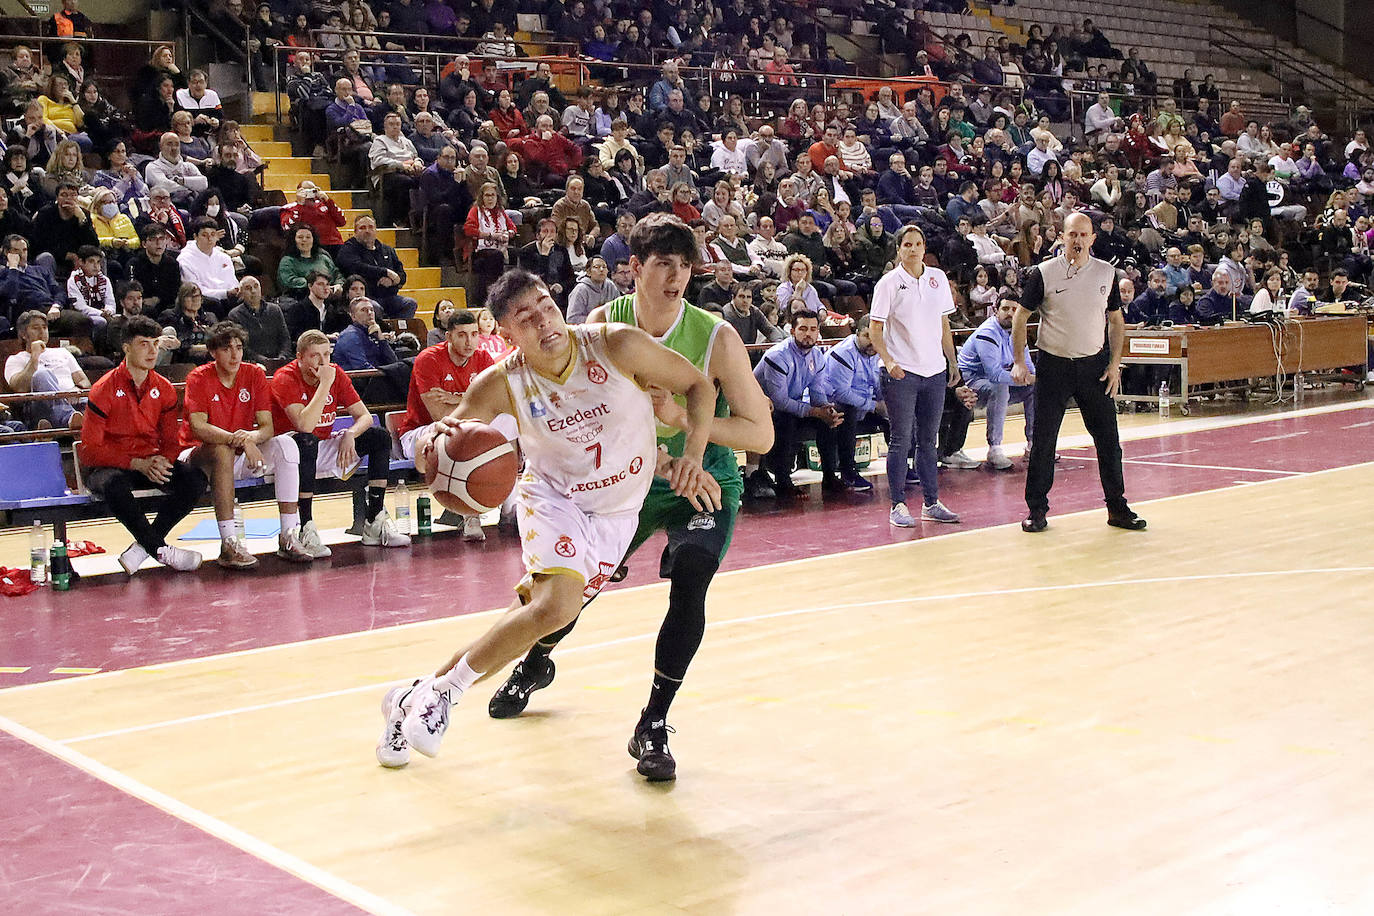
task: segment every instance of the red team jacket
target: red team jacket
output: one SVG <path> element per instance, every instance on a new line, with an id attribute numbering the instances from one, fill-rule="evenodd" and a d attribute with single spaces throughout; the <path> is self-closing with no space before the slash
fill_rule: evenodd
<path id="1" fill-rule="evenodd" d="M 141 388 L 135 386 L 125 364 L 121 363 L 91 386 L 89 406 L 78 447 L 80 458 L 85 467 L 102 467 L 129 468 L 131 460 L 160 454 L 172 461 L 176 460 L 182 448 L 178 440 L 177 420 L 179 415 L 177 393 L 172 383 L 155 371 L 150 371 Z"/>

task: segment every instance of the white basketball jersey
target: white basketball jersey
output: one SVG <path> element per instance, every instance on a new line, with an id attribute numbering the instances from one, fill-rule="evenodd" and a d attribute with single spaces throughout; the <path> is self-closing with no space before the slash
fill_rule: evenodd
<path id="1" fill-rule="evenodd" d="M 519 428 L 519 441 L 526 459 L 526 472 L 541 479 L 572 500 L 577 507 L 588 514 L 638 513 L 652 480 L 656 458 L 655 422 L 651 398 L 635 381 L 618 370 L 607 354 L 606 324 L 568 326 L 574 349 L 573 359 L 562 379 L 549 378 L 530 368 L 521 352 L 512 353 L 499 364 L 507 379 Z"/>

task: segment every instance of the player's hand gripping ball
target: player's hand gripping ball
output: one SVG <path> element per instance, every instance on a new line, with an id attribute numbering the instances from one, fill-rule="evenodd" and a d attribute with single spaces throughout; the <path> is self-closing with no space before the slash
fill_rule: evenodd
<path id="1" fill-rule="evenodd" d="M 454 430 L 446 431 L 438 424 L 422 436 L 419 445 L 424 455 L 419 463 L 424 469 L 425 480 L 438 503 L 445 508 L 463 515 L 477 515 L 499 507 L 514 488 L 518 471 L 518 457 L 513 444 L 497 429 L 476 420 L 465 420 Z"/>

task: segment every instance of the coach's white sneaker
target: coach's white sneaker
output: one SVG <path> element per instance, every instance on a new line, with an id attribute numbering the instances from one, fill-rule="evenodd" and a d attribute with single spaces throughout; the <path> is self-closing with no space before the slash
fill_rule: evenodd
<path id="1" fill-rule="evenodd" d="M 449 716 L 452 699 L 450 691 L 436 691 L 433 679 L 422 682 L 414 687 L 406 703 L 409 707 L 402 722 L 402 738 L 415 750 L 428 757 L 436 756 L 449 723 Z"/>
<path id="2" fill-rule="evenodd" d="M 279 533 L 279 545 L 275 555 L 290 562 L 307 563 L 314 558 L 304 545 L 301 538 L 301 530 L 299 526 L 284 530 Z"/>
<path id="3" fill-rule="evenodd" d="M 157 550 L 157 560 L 164 565 L 175 570 L 185 572 L 194 571 L 200 567 L 204 558 L 199 552 L 173 546 L 165 545 Z"/>
<path id="4" fill-rule="evenodd" d="M 1013 463 L 1005 454 L 1000 446 L 990 446 L 987 456 L 987 461 L 990 466 L 997 470 L 1006 470 L 1013 467 Z"/>
<path id="5" fill-rule="evenodd" d="M 939 463 L 941 467 L 964 470 L 971 470 L 979 467 L 979 462 L 973 459 L 961 449 L 941 459 Z"/>
<path id="6" fill-rule="evenodd" d="M 486 536 L 483 530 L 480 516 L 465 516 L 462 536 L 463 540 L 474 542 L 482 542 L 486 540 Z"/>
<path id="7" fill-rule="evenodd" d="M 129 576 L 133 576 L 139 569 L 143 562 L 147 560 L 149 555 L 136 541 L 123 551 L 119 557 L 119 564 Z"/>
<path id="8" fill-rule="evenodd" d="M 322 543 L 318 530 L 312 519 L 299 527 L 299 538 L 301 546 L 311 559 L 324 559 L 332 556 L 332 550 Z"/>
<path id="9" fill-rule="evenodd" d="M 426 679 L 418 679 L 408 686 L 398 686 L 387 692 L 383 699 L 381 708 L 384 721 L 384 728 L 376 748 L 376 755 L 379 763 L 383 766 L 391 768 L 404 767 L 410 760 L 410 746 L 402 732 L 402 724 L 406 715 L 405 703 L 416 686 Z"/>
<path id="10" fill-rule="evenodd" d="M 365 546 L 380 546 L 388 548 L 396 548 L 409 547 L 411 543 L 410 537 L 400 531 L 399 527 L 391 520 L 387 513 L 383 508 L 372 521 L 365 523 L 361 537 L 361 543 Z"/>

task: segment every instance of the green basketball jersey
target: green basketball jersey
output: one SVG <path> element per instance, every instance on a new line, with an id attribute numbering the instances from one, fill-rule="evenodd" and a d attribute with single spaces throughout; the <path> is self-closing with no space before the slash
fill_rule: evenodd
<path id="1" fill-rule="evenodd" d="M 707 373 L 715 337 L 726 324 L 722 318 L 684 302 L 680 315 L 665 335 L 656 339 L 659 343 L 683 356 L 703 373 Z M 703 460 L 703 467 L 720 482 L 740 481 L 740 472 L 733 450 L 715 443 L 708 443 Z M 634 308 L 634 293 L 613 300 L 605 305 L 606 321 L 638 326 Z M 684 431 L 657 423 L 658 444 L 665 446 L 671 456 L 682 456 L 686 437 Z M 729 407 L 724 395 L 718 389 L 714 416 L 724 417 L 729 415 Z M 675 395 L 678 402 L 685 405 L 685 399 Z M 661 484 L 656 478 L 654 486 Z"/>

